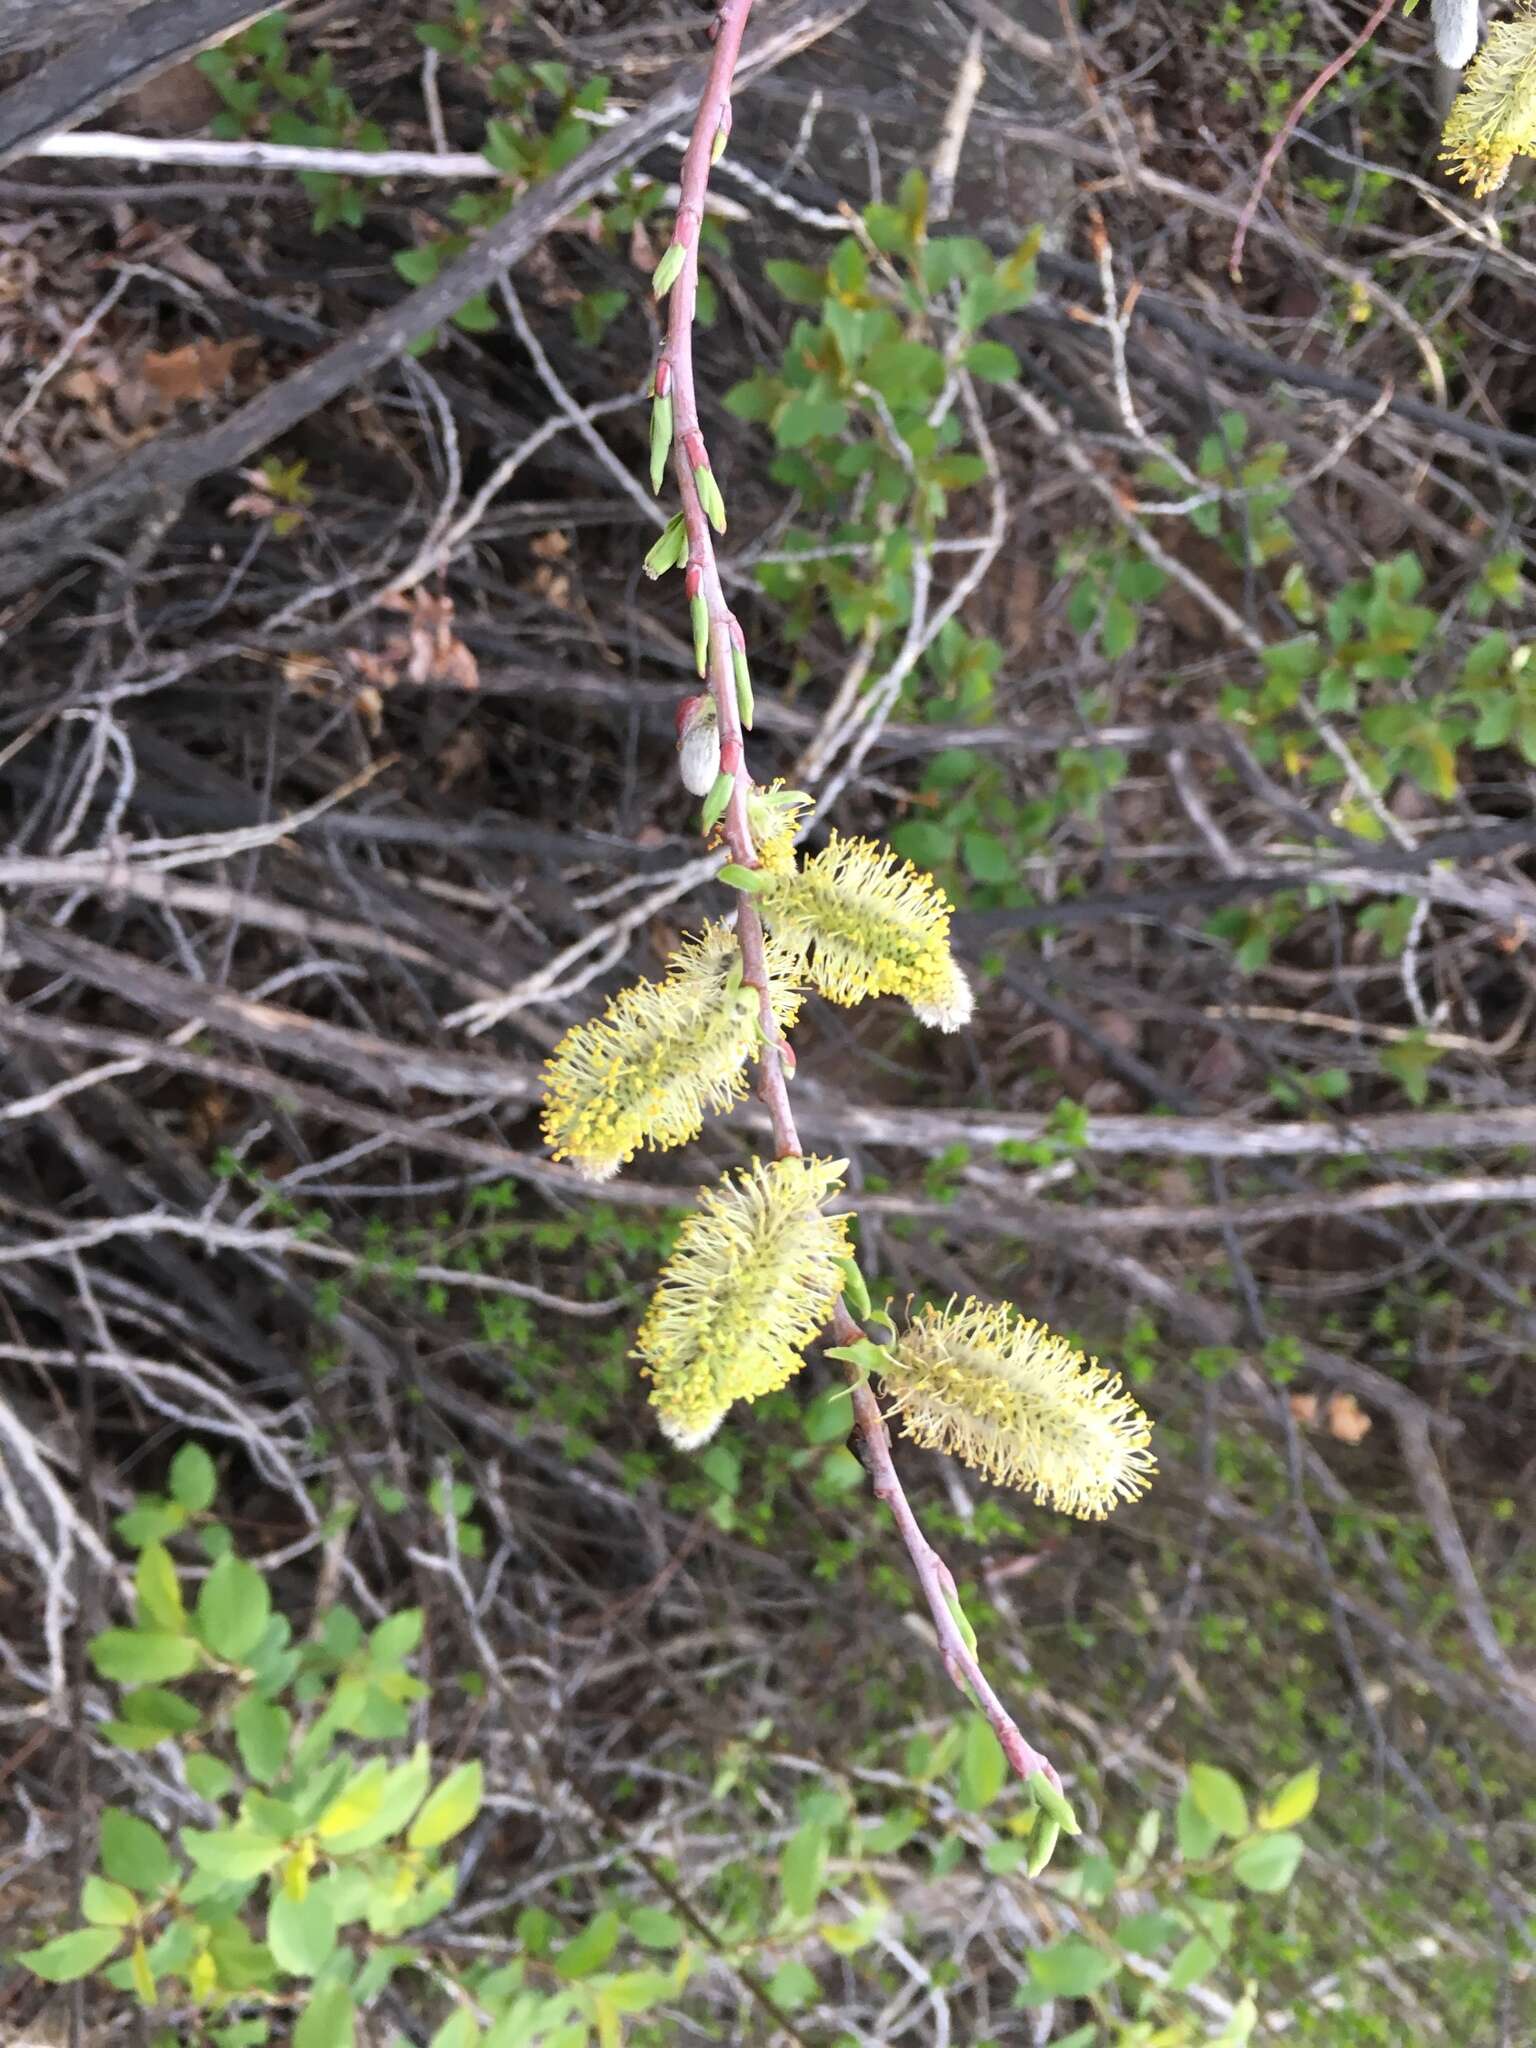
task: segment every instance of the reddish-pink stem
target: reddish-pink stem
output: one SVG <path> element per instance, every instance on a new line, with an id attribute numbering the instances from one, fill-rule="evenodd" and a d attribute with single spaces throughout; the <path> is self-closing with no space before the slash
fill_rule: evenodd
<path id="1" fill-rule="evenodd" d="M 1254 187 L 1240 215 L 1229 257 L 1229 273 L 1235 282 L 1240 278 L 1242 257 L 1248 232 L 1276 165 L 1306 109 L 1331 80 L 1341 72 L 1368 43 L 1396 4 L 1396 0 L 1380 0 L 1375 11 L 1353 42 L 1316 77 L 1293 105 L 1261 162 Z"/>
<path id="2" fill-rule="evenodd" d="M 687 537 L 688 580 L 705 598 L 710 624 L 708 676 L 718 715 L 722 768 L 736 778 L 722 827 L 732 860 L 746 867 L 757 864 L 746 808 L 751 779 L 746 770 L 731 646 L 741 633 L 725 601 L 709 523 L 693 474 L 709 461 L 699 422 L 692 344 L 698 281 L 698 247 L 715 137 L 730 124 L 729 91 L 753 0 L 725 0 L 718 13 L 714 52 L 680 177 L 680 193 L 674 238 L 687 253 L 668 300 L 667 335 L 657 375 L 657 389 L 671 395 L 674 421 L 673 458 Z M 854 1375 L 850 1396 L 875 1495 L 888 1508 L 910 1557 L 937 1633 L 941 1660 L 952 1682 L 983 1710 L 1013 1768 L 1023 1778 L 1040 1772 L 1060 1790 L 1060 1778 L 1048 1759 L 1028 1743 L 981 1670 L 955 1615 L 955 1578 L 926 1538 L 908 1501 L 893 1461 L 890 1436 L 873 1392 L 864 1380 Z M 758 989 L 766 1045 L 760 1062 L 759 1093 L 770 1114 L 778 1157 L 799 1156 L 801 1149 L 789 1095 L 787 1050 L 781 1051 L 770 999 L 762 922 L 750 893 L 739 892 L 737 925 L 745 983 Z M 839 1301 L 831 1328 L 839 1345 L 857 1343 L 865 1334 Z"/>

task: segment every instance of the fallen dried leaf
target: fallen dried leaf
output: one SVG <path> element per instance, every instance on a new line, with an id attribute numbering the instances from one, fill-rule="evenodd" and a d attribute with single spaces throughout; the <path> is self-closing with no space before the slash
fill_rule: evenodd
<path id="1" fill-rule="evenodd" d="M 142 360 L 142 374 L 163 404 L 170 406 L 203 401 L 220 393 L 229 381 L 238 354 L 256 344 L 245 336 L 223 344 L 201 338 L 169 352 L 147 351 Z"/>
<path id="2" fill-rule="evenodd" d="M 1358 1444 L 1372 1429 L 1372 1420 L 1350 1393 L 1337 1393 L 1330 1397 L 1326 1411 L 1327 1428 L 1335 1438 L 1351 1445 Z"/>

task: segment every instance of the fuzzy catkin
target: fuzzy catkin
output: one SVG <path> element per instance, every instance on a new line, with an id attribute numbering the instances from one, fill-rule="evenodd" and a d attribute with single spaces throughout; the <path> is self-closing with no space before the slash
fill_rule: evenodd
<path id="1" fill-rule="evenodd" d="M 709 1439 L 733 1402 L 753 1400 L 784 1385 L 804 1364 L 804 1349 L 827 1322 L 844 1282 L 839 1260 L 848 1256 L 848 1218 L 822 1216 L 820 1207 L 841 1184 L 846 1162 L 791 1156 L 766 1164 L 759 1161 L 707 1192 L 684 1223 L 638 1333 L 636 1352 L 653 1383 L 650 1398 L 667 1436 L 681 1449 L 694 1449 Z"/>
<path id="2" fill-rule="evenodd" d="M 746 1069 L 760 1046 L 758 991 L 741 985 L 738 942 L 724 926 L 708 925 L 697 937 L 684 941 L 661 982 L 642 981 L 616 995 L 601 1017 L 574 1026 L 559 1043 L 546 1067 L 542 1132 L 557 1159 L 569 1159 L 589 1180 L 609 1179 L 642 1148 L 663 1149 L 687 1143 L 699 1134 L 707 1112 L 727 1110 L 747 1093 Z M 780 1034 L 793 1025 L 801 1002 L 791 963 L 779 947 L 767 946 L 771 1006 Z"/>
<path id="3" fill-rule="evenodd" d="M 1040 1323 L 1025 1319 L 1010 1305 L 990 1305 L 970 1297 L 961 1306 L 926 1307 L 886 1352 L 880 1374 L 908 1437 L 958 1457 L 996 1482 L 1031 1492 L 1037 1502 L 1086 1519 L 1102 1519 L 1119 1501 L 1135 1499 L 1145 1489 L 1156 1464 L 1149 1449 L 1151 1424 L 1117 1379 Z"/>
<path id="4" fill-rule="evenodd" d="M 971 1017 L 971 991 L 949 948 L 950 903 L 934 879 L 884 846 L 862 838 L 846 839 L 834 831 L 826 847 L 812 858 L 771 873 L 759 898 L 765 923 L 818 993 L 837 1004 L 850 1005 L 885 994 L 905 998 L 924 1022 L 946 1030 L 957 1029 Z"/>

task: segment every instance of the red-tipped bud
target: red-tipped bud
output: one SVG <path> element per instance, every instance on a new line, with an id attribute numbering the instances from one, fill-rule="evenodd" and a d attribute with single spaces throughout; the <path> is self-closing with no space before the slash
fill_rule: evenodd
<path id="1" fill-rule="evenodd" d="M 685 572 L 685 594 L 690 602 L 701 593 L 702 583 L 702 566 L 695 562 L 689 562 Z"/>
<path id="2" fill-rule="evenodd" d="M 706 447 L 701 434 L 695 429 L 685 436 L 684 446 L 690 468 L 696 471 L 710 468 Z"/>
<path id="3" fill-rule="evenodd" d="M 654 394 L 659 397 L 667 395 L 670 389 L 672 376 L 670 360 L 664 357 L 657 364 L 654 382 Z"/>
<path id="4" fill-rule="evenodd" d="M 735 616 L 731 615 L 728 620 L 729 634 L 732 647 L 739 651 L 745 652 L 745 641 L 743 632 Z"/>
<path id="5" fill-rule="evenodd" d="M 721 771 L 734 777 L 740 772 L 743 764 L 743 750 L 740 738 L 734 736 L 722 745 L 720 756 L 720 767 Z"/>

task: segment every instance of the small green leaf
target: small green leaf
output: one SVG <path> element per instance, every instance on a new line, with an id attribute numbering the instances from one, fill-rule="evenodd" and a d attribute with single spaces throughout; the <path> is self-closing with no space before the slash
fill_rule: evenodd
<path id="1" fill-rule="evenodd" d="M 705 835 L 712 830 L 722 817 L 730 801 L 735 785 L 735 777 L 727 771 L 721 770 L 704 801 L 700 812 L 700 828 Z"/>
<path id="2" fill-rule="evenodd" d="M 883 1372 L 886 1362 L 884 1348 L 868 1339 L 861 1339 L 848 1346 L 827 1347 L 826 1356 L 852 1365 L 863 1374 Z"/>
<path id="3" fill-rule="evenodd" d="M 461 2006 L 431 2037 L 429 2048 L 476 2048 L 482 2037 L 481 2029 L 472 2012 Z"/>
<path id="4" fill-rule="evenodd" d="M 795 304 L 819 306 L 826 295 L 826 283 L 823 273 L 793 261 L 774 259 L 764 263 L 764 275 L 782 297 Z"/>
<path id="5" fill-rule="evenodd" d="M 718 879 L 727 886 L 751 894 L 760 893 L 767 884 L 767 879 L 761 870 L 748 868 L 736 863 L 728 863 L 719 870 Z"/>
<path id="6" fill-rule="evenodd" d="M 753 726 L 755 708 L 748 661 L 744 649 L 732 645 L 732 661 L 739 716 L 744 730 L 750 731 Z"/>
<path id="7" fill-rule="evenodd" d="M 176 1569 L 163 1543 L 151 1542 L 141 1551 L 135 1577 L 137 1617 L 141 1629 L 177 1634 L 184 1632 L 185 1612 Z"/>
<path id="8" fill-rule="evenodd" d="M 223 1761 L 204 1752 L 193 1752 L 185 1757 L 185 1768 L 189 1784 L 199 1797 L 214 1803 L 222 1799 L 234 1783 L 234 1772 Z"/>
<path id="9" fill-rule="evenodd" d="M 652 290 L 657 301 L 664 299 L 682 272 L 688 253 L 680 242 L 673 241 L 663 254 L 656 266 L 652 276 Z"/>
<path id="10" fill-rule="evenodd" d="M 829 1844 L 827 1827 L 822 1822 L 812 1821 L 800 1826 L 781 1852 L 779 1873 L 785 1909 L 796 1919 L 806 1918 L 813 1912 L 825 1883 Z"/>
<path id="11" fill-rule="evenodd" d="M 659 493 L 665 478 L 667 463 L 672 444 L 674 428 L 673 401 L 669 394 L 653 399 L 650 428 L 650 471 L 653 493 Z"/>
<path id="12" fill-rule="evenodd" d="M 611 1909 L 599 1913 L 586 1928 L 556 1953 L 553 1966 L 559 1975 L 570 1980 L 585 1978 L 603 1967 L 615 1950 L 622 1930 L 619 1914 Z"/>
<path id="13" fill-rule="evenodd" d="M 965 366 L 972 374 L 988 382 L 1000 383 L 1017 379 L 1020 374 L 1020 362 L 1012 348 L 996 340 L 983 340 L 975 343 L 966 351 L 962 359 Z"/>
<path id="14" fill-rule="evenodd" d="M 804 1412 L 801 1424 L 808 1444 L 818 1445 L 845 1441 L 853 1424 L 847 1388 L 833 1387 L 819 1393 Z"/>
<path id="15" fill-rule="evenodd" d="M 726 513 L 723 498 L 712 469 L 704 465 L 698 465 L 692 473 L 702 508 L 711 525 L 717 533 L 724 534 L 727 526 Z"/>
<path id="16" fill-rule="evenodd" d="M 674 515 L 644 558 L 643 569 L 648 578 L 655 581 L 682 560 L 687 548 L 686 532 L 682 513 Z"/>
<path id="17" fill-rule="evenodd" d="M 1036 1771 L 1027 1780 L 1028 1787 L 1037 1805 L 1069 1835 L 1075 1836 L 1082 1832 L 1070 1802 L 1042 1771 Z"/>
<path id="18" fill-rule="evenodd" d="M 284 1853 L 283 1841 L 248 1828 L 223 1828 L 209 1832 L 183 1827 L 180 1838 L 183 1848 L 199 1868 L 220 1879 L 235 1881 L 261 1876 L 274 1867 Z"/>
<path id="19" fill-rule="evenodd" d="M 955 1802 L 967 1812 L 980 1812 L 994 1800 L 1008 1782 L 1008 1761 L 1004 1749 L 980 1714 L 969 1714 L 965 1723 L 965 1746 L 961 1751 L 961 1782 Z"/>
<path id="20" fill-rule="evenodd" d="M 1281 1830 L 1295 1826 L 1309 1816 L 1317 1802 L 1320 1782 L 1319 1768 L 1315 1763 L 1289 1779 L 1272 1800 L 1263 1806 L 1258 1815 L 1258 1825 L 1265 1830 Z"/>
<path id="21" fill-rule="evenodd" d="M 835 1262 L 843 1278 L 843 1295 L 851 1314 L 861 1321 L 871 1313 L 872 1303 L 866 1282 L 857 1261 L 850 1257 L 839 1257 Z"/>
<path id="22" fill-rule="evenodd" d="M 407 1842 L 411 1849 L 435 1848 L 457 1835 L 474 1820 L 483 1802 L 484 1780 L 483 1766 L 478 1759 L 459 1766 L 440 1783 L 423 1805 L 408 1831 Z"/>
<path id="23" fill-rule="evenodd" d="M 93 1638 L 88 1651 L 94 1667 L 105 1680 L 127 1685 L 147 1684 L 185 1676 L 199 1661 L 197 1644 L 188 1636 L 137 1630 L 112 1629 Z"/>
<path id="24" fill-rule="evenodd" d="M 1032 1879 L 1038 1878 L 1050 1863 L 1061 1832 L 1059 1823 L 1052 1819 L 1046 1818 L 1035 1833 L 1034 1843 L 1026 1874 Z"/>
<path id="25" fill-rule="evenodd" d="M 1119 1962 L 1081 1938 L 1069 1937 L 1031 1955 L 1029 1959 L 1030 1974 L 1035 1984 L 1054 1997 L 1071 1998 L 1084 1997 L 1099 1989 L 1119 1968 Z"/>
<path id="26" fill-rule="evenodd" d="M 355 2010 L 351 1991 L 345 1984 L 331 1982 L 318 1987 L 310 1999 L 294 2030 L 292 2048 L 355 2048 Z"/>
<path id="27" fill-rule="evenodd" d="M 106 1808 L 100 1823 L 100 1863 L 109 1878 L 143 1895 L 152 1895 L 168 1889 L 179 1873 L 170 1851 L 153 1825 L 121 1809 Z"/>
<path id="28" fill-rule="evenodd" d="M 635 1941 L 645 1948 L 653 1950 L 666 1950 L 680 1948 L 686 1938 L 686 1929 L 682 1921 L 670 1912 L 652 1907 L 638 1907 L 630 1913 L 628 1923 L 629 1932 Z"/>
<path id="29" fill-rule="evenodd" d="M 76 1981 L 97 1969 L 120 1944 L 121 1934 L 116 1927 L 88 1927 L 58 1936 L 38 1949 L 22 1952 L 17 1959 L 34 1973 L 49 1983 L 66 1983 Z"/>
<path id="30" fill-rule="evenodd" d="M 1152 1956 L 1185 1931 L 1183 1923 L 1172 1913 L 1151 1910 L 1128 1916 L 1120 1921 L 1114 1930 L 1114 1939 L 1127 1953 L 1143 1957 Z"/>
<path id="31" fill-rule="evenodd" d="M 334 1951 L 337 1938 L 336 1918 L 330 1883 L 311 1884 L 302 1899 L 294 1899 L 284 1888 L 275 1888 L 267 1916 L 266 1940 L 279 1969 L 292 1976 L 315 1977 Z"/>
<path id="32" fill-rule="evenodd" d="M 1247 1834 L 1249 1827 L 1248 1805 L 1243 1790 L 1234 1777 L 1220 1767 L 1197 1762 L 1189 1770 L 1189 1788 L 1199 1812 L 1223 1835 L 1234 1838 Z"/>
<path id="33" fill-rule="evenodd" d="M 816 1978 L 807 1965 L 797 1959 L 789 1959 L 780 1965 L 769 1982 L 768 1989 L 775 2002 L 789 2012 L 799 2011 L 817 1996 L 819 1988 Z"/>
<path id="34" fill-rule="evenodd" d="M 1280 1892 L 1289 1885 L 1303 1856 L 1305 1846 L 1301 1837 L 1293 1832 L 1281 1831 L 1256 1837 L 1239 1848 L 1233 1860 L 1234 1874 L 1248 1890 L 1263 1893 Z"/>
<path id="35" fill-rule="evenodd" d="M 248 1775 L 262 1785 L 270 1785 L 278 1776 L 287 1760 L 292 1734 L 292 1718 L 280 1705 L 250 1695 L 243 1700 L 231 1719 L 242 1763 Z"/>
<path id="36" fill-rule="evenodd" d="M 264 1634 L 272 1611 L 269 1587 L 259 1572 L 231 1553 L 220 1558 L 205 1580 L 196 1605 L 196 1625 L 203 1642 L 213 1654 L 228 1663 L 239 1664 L 246 1659 Z"/>
<path id="37" fill-rule="evenodd" d="M 1201 1861 L 1211 1853 L 1220 1837 L 1220 1829 L 1201 1811 L 1190 1786 L 1186 1785 L 1178 1804 L 1176 1815 L 1176 1836 L 1181 1857 L 1187 1862 Z"/>
<path id="38" fill-rule="evenodd" d="M 707 601 L 701 592 L 690 598 L 690 616 L 696 672 L 702 679 L 708 672 L 710 633 L 711 625 Z"/>
<path id="39" fill-rule="evenodd" d="M 82 1888 L 81 1911 L 87 1921 L 97 1926 L 121 1928 L 132 1924 L 139 1913 L 139 1903 L 132 1891 L 122 1884 L 113 1882 L 96 1875 L 87 1877 Z"/>
<path id="40" fill-rule="evenodd" d="M 427 244 L 423 246 L 396 251 L 392 259 L 393 267 L 405 282 L 416 286 L 424 286 L 436 279 L 444 254 L 437 244 Z"/>
<path id="41" fill-rule="evenodd" d="M 1185 1944 L 1173 1961 L 1166 1980 L 1168 1990 L 1179 1991 L 1186 1989 L 1207 1975 L 1219 1960 L 1219 1953 L 1214 1944 L 1204 1935 L 1197 1935 Z"/>
<path id="42" fill-rule="evenodd" d="M 169 1485 L 172 1498 L 189 1513 L 204 1512 L 211 1506 L 216 1492 L 216 1471 L 212 1458 L 199 1444 L 187 1443 L 177 1452 L 170 1467 Z"/>

